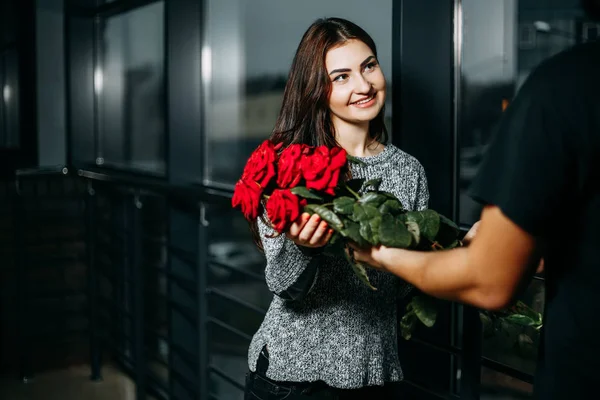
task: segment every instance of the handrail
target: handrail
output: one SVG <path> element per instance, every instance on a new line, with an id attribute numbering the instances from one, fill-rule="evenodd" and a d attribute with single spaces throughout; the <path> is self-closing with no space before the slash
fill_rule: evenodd
<path id="1" fill-rule="evenodd" d="M 188 200 L 192 199 L 199 202 L 213 202 L 220 199 L 231 199 L 234 191 L 215 185 L 207 185 L 203 183 L 177 184 L 170 183 L 163 178 L 138 174 L 126 171 L 109 170 L 91 165 L 77 165 L 71 166 L 61 165 L 36 168 L 20 169 L 15 172 L 16 178 L 32 178 L 44 176 L 53 176 L 68 175 L 76 172 L 79 177 L 92 181 L 118 185 L 161 194 L 169 197 Z"/>
<path id="2" fill-rule="evenodd" d="M 140 189 L 163 194 L 172 197 L 186 199 L 193 199 L 199 201 L 209 201 L 218 198 L 231 198 L 234 192 L 218 187 L 197 183 L 193 183 L 185 185 L 181 185 L 170 183 L 163 179 L 136 175 L 131 173 L 119 172 L 113 172 L 109 173 L 100 170 L 79 168 L 78 175 L 83 178 L 93 181 L 109 183 L 126 186 L 131 186 Z"/>
<path id="3" fill-rule="evenodd" d="M 15 172 L 15 176 L 18 178 L 33 177 L 53 175 L 66 175 L 70 172 L 70 168 L 64 165 L 57 165 L 55 166 L 49 166 L 33 168 L 17 169 Z"/>

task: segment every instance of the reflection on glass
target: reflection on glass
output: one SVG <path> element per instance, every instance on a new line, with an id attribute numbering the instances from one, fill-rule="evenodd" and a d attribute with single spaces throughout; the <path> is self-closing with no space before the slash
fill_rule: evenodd
<path id="1" fill-rule="evenodd" d="M 0 148 L 5 147 L 6 145 L 6 141 L 5 134 L 6 136 L 5 117 L 4 118 L 5 111 L 5 103 L 6 103 L 4 94 L 2 94 L 2 98 L 0 98 Z M 0 54 L 0 90 L 2 90 L 5 85 L 4 61 L 4 57 Z"/>
<path id="2" fill-rule="evenodd" d="M 207 41 L 202 52 L 203 79 L 206 86 L 206 130 L 207 134 L 205 172 L 204 181 L 232 184 L 238 179 L 248 156 L 256 146 L 271 134 L 282 102 L 283 92 L 292 58 L 304 32 L 315 19 L 326 16 L 338 16 L 355 22 L 366 30 L 374 39 L 378 47 L 380 63 L 388 81 L 388 91 L 386 109 L 386 121 L 391 136 L 391 66 L 392 0 L 380 0 L 377 7 L 368 7 L 364 1 L 354 0 L 283 2 L 275 0 L 255 0 L 251 2 L 240 0 L 209 0 L 206 34 Z"/>
<path id="3" fill-rule="evenodd" d="M 484 399 L 520 400 L 531 396 L 533 388 L 531 384 L 493 370 L 488 368 L 482 367 L 481 372 L 481 398 Z"/>
<path id="4" fill-rule="evenodd" d="M 98 99 L 100 150 L 97 162 L 155 172 L 163 172 L 165 159 L 164 70 L 164 2 L 157 2 L 98 22 L 101 40 L 99 61 L 94 71 L 94 89 Z"/>
<path id="5" fill-rule="evenodd" d="M 531 71 L 545 59 L 577 43 L 597 38 L 599 25 L 582 20 L 578 1 L 564 0 L 462 0 L 463 24 L 460 94 L 460 153 L 459 177 L 460 189 L 460 204 L 459 217 L 461 223 L 472 224 L 478 219 L 481 208 L 466 195 L 468 187 L 476 173 L 495 125 L 510 102 Z"/>
<path id="6" fill-rule="evenodd" d="M 18 57 L 15 49 L 10 49 L 0 56 L 0 147 L 5 148 L 15 148 L 19 147 L 19 114 L 18 81 Z"/>
<path id="7" fill-rule="evenodd" d="M 520 0 L 462 0 L 463 27 L 460 88 L 459 165 L 460 202 L 459 219 L 462 224 L 473 224 L 479 217 L 481 208 L 467 196 L 467 189 L 477 171 L 495 126 L 521 86 L 535 67 L 546 59 L 575 44 L 596 39 L 600 28 L 598 24 L 583 20 L 578 1 Z M 503 313 L 490 313 L 481 311 L 484 332 L 483 351 L 484 356 L 530 374 L 535 372 L 540 332 L 534 327 L 520 325 Z M 505 393 L 531 392 L 530 385 L 488 369 L 482 369 L 482 387 L 502 388 Z M 543 313 L 544 291 L 543 280 L 534 279 L 520 300 L 533 316 Z"/>
<path id="8" fill-rule="evenodd" d="M 241 214 L 227 206 L 207 206 L 205 214 L 208 220 L 209 254 L 208 286 L 211 290 L 208 307 L 212 322 L 209 326 L 209 344 L 211 363 L 242 384 L 248 368 L 247 355 L 249 340 L 258 328 L 272 299 L 273 295 L 267 288 L 264 278 L 265 258 L 258 250 L 252 239 L 248 224 Z M 243 399 L 243 394 L 238 389 L 215 375 L 211 381 L 211 393 L 217 393 L 220 398 L 233 399 Z"/>
<path id="9" fill-rule="evenodd" d="M 544 285 L 542 280 L 534 279 L 521 297 L 519 302 L 506 312 L 491 312 L 481 311 L 481 315 L 483 334 L 483 356 L 505 364 L 529 374 L 534 375 L 537 359 L 544 302 Z M 528 317 L 527 321 L 532 321 L 531 326 L 525 326 L 521 316 Z"/>

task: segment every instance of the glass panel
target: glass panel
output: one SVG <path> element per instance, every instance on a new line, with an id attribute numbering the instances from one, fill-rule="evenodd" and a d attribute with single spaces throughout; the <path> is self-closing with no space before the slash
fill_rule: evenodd
<path id="1" fill-rule="evenodd" d="M 211 363 L 242 384 L 248 368 L 247 359 L 249 340 L 257 330 L 274 295 L 267 288 L 264 278 L 265 257 L 259 252 L 252 239 L 248 224 L 240 213 L 228 206 L 211 205 L 206 207 L 206 213 L 209 225 L 209 256 L 211 261 L 209 265 L 208 281 L 211 291 L 208 314 L 213 321 L 209 326 L 209 344 Z M 233 386 L 215 377 L 211 382 L 211 392 L 219 395 L 217 397 L 230 399 L 243 398 L 242 393 Z"/>
<path id="2" fill-rule="evenodd" d="M 0 59 L 0 89 L 0 147 L 9 148 L 15 148 L 19 147 L 19 102 L 18 79 L 18 56 L 15 49 L 9 49 Z"/>
<path id="3" fill-rule="evenodd" d="M 533 69 L 545 59 L 577 43 L 596 38 L 598 33 L 598 24 L 583 21 L 578 0 L 463 0 L 463 43 L 461 67 L 460 147 L 460 206 L 459 217 L 461 223 L 471 224 L 479 218 L 481 207 L 467 196 L 468 187 L 476 173 L 494 127 L 519 88 Z"/>
<path id="4" fill-rule="evenodd" d="M 509 376 L 505 374 L 498 372 L 488 368 L 482 367 L 481 372 L 481 399 L 490 400 L 520 400 L 530 398 L 532 393 L 533 388 L 531 384 Z"/>
<path id="5" fill-rule="evenodd" d="M 483 332 L 483 347 L 482 352 L 484 356 L 512 367 L 531 375 L 535 372 L 540 336 L 539 330 L 544 304 L 544 282 L 540 279 L 534 279 L 521 297 L 519 306 L 514 306 L 508 313 L 481 311 L 481 316 Z M 511 314 L 518 314 L 528 316 L 537 322 L 535 326 L 526 326 L 513 322 L 507 317 Z"/>
<path id="6" fill-rule="evenodd" d="M 386 103 L 388 128 L 390 132 L 391 110 L 392 0 L 380 0 L 375 8 L 360 0 L 283 2 L 276 0 L 257 0 L 250 2 L 239 0 L 208 0 L 207 42 L 203 52 L 203 79 L 207 88 L 206 111 L 207 123 L 206 168 L 205 181 L 232 184 L 238 179 L 248 156 L 257 145 L 269 136 L 273 128 L 281 105 L 284 87 L 294 53 L 304 32 L 315 19 L 325 16 L 338 16 L 355 22 L 369 33 L 376 43 L 382 68 L 388 81 L 387 105 Z"/>
<path id="7" fill-rule="evenodd" d="M 5 105 L 4 96 L 0 96 L 0 149 L 6 146 L 6 136 L 5 115 L 4 117 L 5 111 Z M 4 58 L 3 54 L 0 53 L 0 88 L 4 88 L 5 85 Z"/>
<path id="8" fill-rule="evenodd" d="M 158 2 L 100 21 L 99 28 L 101 41 L 99 55 L 100 60 L 94 74 L 94 87 L 98 98 L 99 152 L 97 162 L 124 168 L 132 168 L 154 172 L 164 172 L 165 167 L 164 46 L 164 2 Z"/>
<path id="9" fill-rule="evenodd" d="M 4 47 L 10 43 L 16 41 L 18 8 L 18 4 L 17 0 L 7 1 L 0 1 L 0 47 Z"/>

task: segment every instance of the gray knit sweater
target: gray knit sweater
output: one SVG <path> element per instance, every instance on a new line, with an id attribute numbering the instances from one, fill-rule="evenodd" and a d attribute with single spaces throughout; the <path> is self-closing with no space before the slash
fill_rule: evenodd
<path id="1" fill-rule="evenodd" d="M 367 274 L 378 291 L 372 291 L 359 281 L 344 259 L 321 255 L 312 256 L 283 235 L 273 238 L 264 237 L 274 231 L 259 221 L 259 227 L 267 261 L 265 274 L 268 287 L 275 295 L 263 322 L 250 344 L 248 361 L 250 370 L 255 371 L 257 359 L 263 346 L 267 345 L 270 359 L 267 376 L 273 380 L 303 382 L 320 380 L 336 388 L 355 388 L 402 380 L 403 376 L 399 361 L 397 345 L 397 298 L 407 293 L 410 287 L 394 275 L 370 269 Z M 366 165 L 351 165 L 353 178 L 382 178 L 381 190 L 393 193 L 400 199 L 406 209 L 419 210 L 427 208 L 429 194 L 424 169 L 416 159 L 392 145 L 387 145 L 381 153 L 371 157 L 360 158 Z"/>

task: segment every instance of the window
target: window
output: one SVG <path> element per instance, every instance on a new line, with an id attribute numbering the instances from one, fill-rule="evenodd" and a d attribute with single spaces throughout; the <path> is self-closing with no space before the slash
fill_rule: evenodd
<path id="1" fill-rule="evenodd" d="M 544 60 L 571 46 L 589 39 L 596 34 L 597 25 L 583 22 L 578 2 L 571 1 L 509 0 L 462 0 L 463 38 L 460 78 L 459 139 L 459 219 L 462 224 L 470 225 L 479 218 L 481 207 L 467 196 L 467 191 L 485 152 L 495 126 L 519 89 L 532 70 Z M 505 313 L 480 311 L 483 331 L 481 394 L 500 394 L 510 399 L 528 397 L 532 391 L 531 382 L 536 366 L 540 332 L 539 327 L 544 305 L 544 290 L 543 271 L 541 267 L 513 311 L 538 319 L 533 326 L 524 326 L 514 322 Z"/>
<path id="2" fill-rule="evenodd" d="M 210 358 L 210 364 L 223 371 L 239 384 L 244 384 L 244 377 L 248 370 L 248 350 L 251 338 L 258 329 L 273 297 L 264 280 L 265 258 L 252 241 L 247 222 L 240 213 L 228 206 L 206 205 L 206 214 L 208 222 L 208 238 L 209 265 L 207 282 L 210 294 L 208 298 L 208 334 Z M 237 388 L 216 374 L 210 374 L 210 391 L 223 399 L 240 399 L 244 396 Z"/>
<path id="3" fill-rule="evenodd" d="M 462 0 L 463 18 L 463 42 L 461 66 L 461 97 L 459 117 L 460 123 L 459 141 L 460 223 L 471 224 L 479 217 L 480 207 L 467 196 L 467 189 L 477 170 L 495 125 L 521 85 L 532 70 L 543 60 L 585 39 L 585 35 L 593 36 L 594 24 L 584 24 L 581 29 L 582 37 L 577 37 L 577 26 L 581 23 L 581 12 L 578 2 L 569 1 L 509 0 Z"/>
<path id="4" fill-rule="evenodd" d="M 15 49 L 11 48 L 0 54 L 0 148 L 15 148 L 19 147 L 19 102 L 18 79 L 18 57 Z"/>
<path id="5" fill-rule="evenodd" d="M 141 170 L 157 173 L 163 173 L 165 169 L 165 131 L 164 20 L 164 2 L 157 2 L 125 13 L 100 20 L 98 26 L 99 46 L 94 74 L 94 90 L 97 97 L 97 128 L 98 134 L 96 164 Z"/>
<path id="6" fill-rule="evenodd" d="M 379 1 L 376 7 L 369 7 L 361 0 L 320 2 L 315 0 L 299 2 L 282 2 L 274 0 L 257 0 L 250 2 L 235 0 L 209 0 L 206 31 L 207 39 L 202 52 L 203 62 L 203 80 L 206 87 L 205 99 L 206 135 L 205 172 L 204 181 L 228 185 L 232 184 L 238 179 L 247 158 L 255 147 L 271 134 L 282 102 L 283 91 L 293 56 L 303 33 L 313 21 L 320 17 L 337 16 L 349 19 L 364 28 L 373 38 L 377 44 L 380 61 L 388 82 L 388 91 L 386 108 L 388 127 L 391 134 L 391 70 L 392 0 Z"/>

